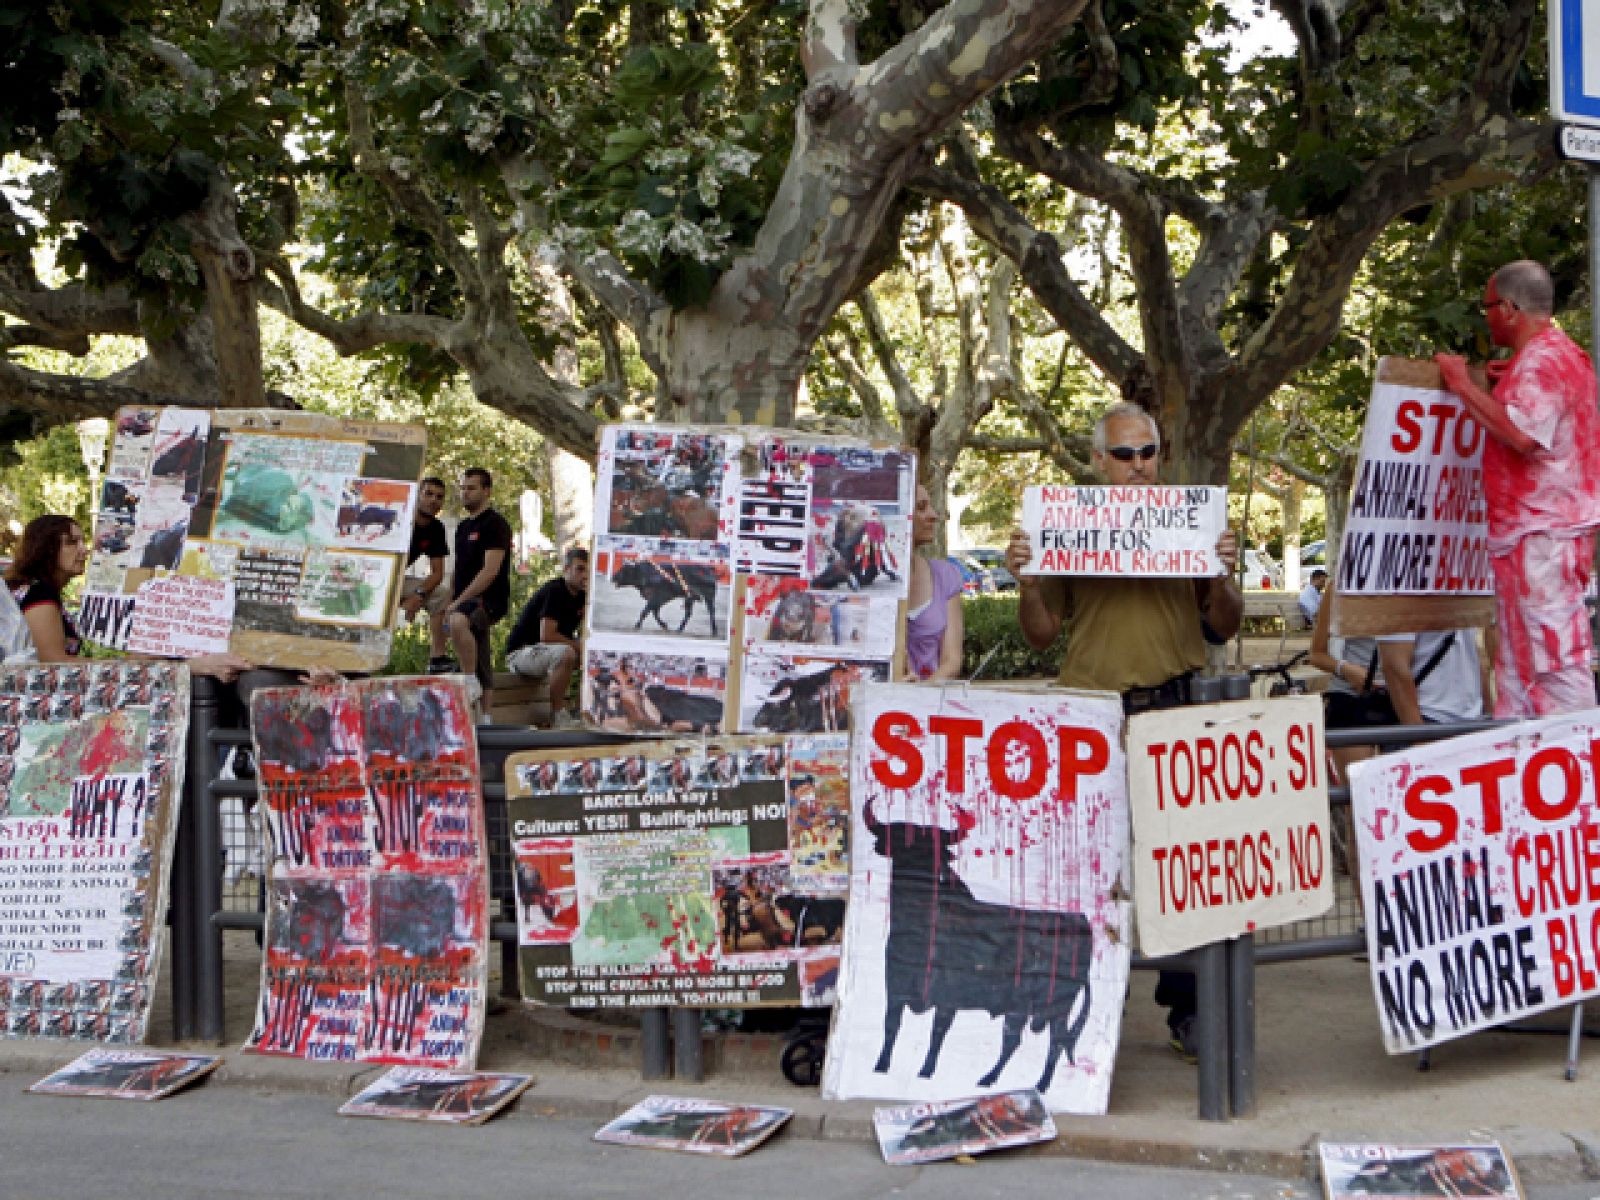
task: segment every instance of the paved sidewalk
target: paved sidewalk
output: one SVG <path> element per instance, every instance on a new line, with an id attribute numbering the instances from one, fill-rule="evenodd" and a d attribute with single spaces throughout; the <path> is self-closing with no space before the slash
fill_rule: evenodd
<path id="1" fill-rule="evenodd" d="M 1389 1058 L 1382 1050 L 1365 966 L 1343 958 L 1258 968 L 1258 1116 L 1215 1124 L 1196 1119 L 1195 1072 L 1167 1049 L 1162 1014 L 1150 999 L 1154 976 L 1134 974 L 1107 1117 L 1057 1117 L 1062 1136 L 1039 1152 L 1115 1161 L 1314 1178 L 1316 1141 L 1500 1138 L 1526 1180 L 1548 1184 L 1600 1179 L 1600 1043 L 1586 1038 L 1584 1052 L 1592 1057 L 1573 1084 L 1562 1080 L 1567 1015 L 1554 1014 L 1543 1022 L 1551 1033 L 1488 1033 L 1436 1049 L 1431 1072 L 1418 1072 L 1415 1057 Z M 702 1085 L 639 1081 L 637 1033 L 627 1029 L 606 1030 L 553 1011 L 512 1007 L 489 1018 L 480 1067 L 531 1073 L 536 1086 L 517 1103 L 522 1115 L 607 1119 L 650 1092 L 704 1095 L 724 1100 L 781 1104 L 797 1109 L 793 1137 L 870 1140 L 871 1102 L 823 1103 L 815 1089 L 794 1088 L 780 1074 L 781 1035 L 717 1036 L 707 1041 L 708 1078 Z M 250 1087 L 342 1098 L 378 1071 L 243 1055 L 237 1048 L 248 1032 L 257 991 L 258 953 L 248 932 L 227 934 L 227 1044 L 225 1065 L 205 1087 Z M 38 1040 L 0 1039 L 0 1071 L 9 1086 L 21 1087 L 81 1053 L 82 1046 Z M 152 1030 L 153 1045 L 171 1046 L 170 1002 L 163 986 Z M 1590 1021 L 1600 1027 L 1600 1005 Z"/>

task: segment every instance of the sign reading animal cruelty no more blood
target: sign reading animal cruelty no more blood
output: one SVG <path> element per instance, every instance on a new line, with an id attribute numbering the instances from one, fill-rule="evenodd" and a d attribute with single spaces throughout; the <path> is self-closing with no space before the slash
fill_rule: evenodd
<path id="1" fill-rule="evenodd" d="M 1444 741 L 1352 765 L 1351 781 L 1373 986 L 1384 1043 L 1391 1054 L 1403 1053 L 1600 994 L 1600 824 L 1596 824 L 1596 745 L 1600 738 L 1600 709 Z"/>
<path id="2" fill-rule="evenodd" d="M 1051 1111 L 1103 1113 L 1108 1098 L 1129 963 L 1126 775 L 1119 699 L 1104 694 L 920 685 L 868 685 L 855 705 L 852 756 L 854 823 L 845 958 L 825 1069 L 824 1094 L 835 1099 L 866 1097 L 913 1102 L 950 1100 L 1036 1086 Z"/>
<path id="3" fill-rule="evenodd" d="M 1334 900 L 1321 700 L 1311 696 L 1205 706 L 1140 715 L 1129 726 L 1129 789 L 1133 834 L 1134 891 L 1141 949 L 1151 956 L 1174 954 L 1213 942 L 1317 916 L 1330 908 Z"/>

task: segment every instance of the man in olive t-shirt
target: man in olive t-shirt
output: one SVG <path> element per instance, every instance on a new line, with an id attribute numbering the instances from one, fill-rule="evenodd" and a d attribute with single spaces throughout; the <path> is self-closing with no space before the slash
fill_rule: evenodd
<path id="1" fill-rule="evenodd" d="M 1209 579 L 1102 576 L 1045 577 L 1023 573 L 1033 554 L 1027 533 L 1014 529 L 1006 551 L 1006 566 L 1020 582 L 1019 618 L 1026 641 L 1037 650 L 1052 646 L 1065 623 L 1068 641 L 1058 681 L 1064 686 L 1121 693 L 1127 714 L 1188 704 L 1190 676 L 1205 665 L 1207 640 L 1221 644 L 1237 632 L 1244 601 L 1232 577 L 1238 558 L 1237 538 L 1229 529 L 1218 540 L 1217 553 L 1226 573 Z M 1133 404 L 1118 404 L 1105 411 L 1094 430 L 1092 463 L 1107 484 L 1114 486 L 1154 486 L 1159 478 L 1160 433 L 1151 415 Z M 1194 975 L 1189 972 L 1160 971 L 1155 1000 L 1169 1008 L 1168 1022 L 1174 1048 L 1192 1060 L 1192 1023 L 1196 1008 Z"/>

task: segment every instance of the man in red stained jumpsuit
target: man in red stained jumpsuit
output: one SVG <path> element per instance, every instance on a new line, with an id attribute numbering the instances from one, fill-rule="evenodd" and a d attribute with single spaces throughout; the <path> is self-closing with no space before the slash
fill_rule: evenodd
<path id="1" fill-rule="evenodd" d="M 1596 378 L 1588 356 L 1552 322 L 1553 286 L 1546 268 L 1524 259 L 1499 268 L 1487 286 L 1482 303 L 1492 341 L 1513 351 L 1510 360 L 1487 364 L 1493 394 L 1474 384 L 1460 355 L 1435 355 L 1445 387 L 1457 395 L 1487 432 L 1483 462 L 1491 561 L 1495 578 L 1499 634 L 1495 666 L 1497 718 L 1541 716 L 1595 707 L 1596 693 L 1590 666 L 1592 639 L 1584 598 L 1591 576 L 1594 528 L 1600 525 L 1600 418 L 1596 411 Z"/>

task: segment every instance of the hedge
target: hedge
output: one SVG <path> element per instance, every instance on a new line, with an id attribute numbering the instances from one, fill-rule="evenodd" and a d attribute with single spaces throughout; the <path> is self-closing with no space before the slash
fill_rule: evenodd
<path id="1" fill-rule="evenodd" d="M 1018 618 L 1018 596 L 1014 593 L 967 596 L 962 601 L 964 632 L 962 678 L 995 681 L 1034 678 L 1056 678 L 1065 646 L 1064 633 L 1049 649 L 1038 651 L 1029 646 L 1023 638 Z"/>

